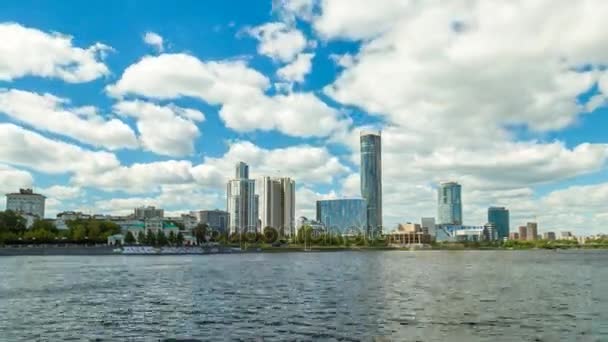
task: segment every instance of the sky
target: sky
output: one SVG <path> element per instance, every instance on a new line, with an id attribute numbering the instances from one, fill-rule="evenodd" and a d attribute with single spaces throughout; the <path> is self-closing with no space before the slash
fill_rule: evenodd
<path id="1" fill-rule="evenodd" d="M 418 222 L 421 217 L 436 217 L 436 189 L 438 181 L 458 181 L 463 187 L 464 224 L 485 224 L 488 206 L 506 206 L 511 212 L 511 230 L 530 221 L 538 221 L 540 231 L 571 231 L 578 234 L 605 233 L 608 216 L 608 108 L 608 37 L 603 24 L 608 14 L 607 0 L 425 1 L 368 0 L 191 1 L 109 1 L 63 2 L 7 0 L 0 2 L 0 189 L 9 193 L 28 186 L 47 196 L 47 218 L 65 210 L 124 215 L 140 205 L 160 205 L 170 215 L 199 209 L 225 209 L 225 185 L 238 161 L 248 162 L 252 176 L 289 176 L 296 180 L 296 215 L 313 217 L 316 199 L 359 197 L 359 131 L 382 130 L 384 223 L 389 231 L 399 222 Z"/>

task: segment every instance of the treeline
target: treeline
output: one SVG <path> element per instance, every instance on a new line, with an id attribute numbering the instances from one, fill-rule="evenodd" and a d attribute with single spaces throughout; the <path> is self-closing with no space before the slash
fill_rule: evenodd
<path id="1" fill-rule="evenodd" d="M 12 211 L 8 210 L 0 213 L 0 244 L 38 244 L 61 243 L 91 244 L 106 243 L 109 236 L 120 233 L 121 229 L 118 225 L 112 222 L 93 219 L 67 221 L 68 230 L 58 230 L 56 226 L 50 221 L 46 220 L 36 220 L 30 229 L 26 229 L 26 220 L 18 214 Z"/>
<path id="2" fill-rule="evenodd" d="M 162 246 L 182 246 L 184 243 L 184 238 L 183 234 L 179 231 L 176 235 L 172 230 L 167 236 L 162 230 L 158 230 L 156 233 L 149 229 L 145 234 L 142 230 L 136 236 L 129 230 L 125 235 L 125 245 L 145 245 L 161 247 Z"/>

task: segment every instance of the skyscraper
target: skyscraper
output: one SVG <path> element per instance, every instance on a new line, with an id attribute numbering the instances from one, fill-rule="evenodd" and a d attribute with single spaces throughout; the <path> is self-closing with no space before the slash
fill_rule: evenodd
<path id="1" fill-rule="evenodd" d="M 438 224 L 444 224 L 461 225 L 463 221 L 462 218 L 461 185 L 454 182 L 441 182 L 438 188 Z"/>
<path id="2" fill-rule="evenodd" d="M 489 223 L 493 223 L 495 226 L 497 231 L 498 239 L 501 240 L 509 236 L 510 229 L 509 224 L 509 210 L 504 207 L 490 207 L 487 214 Z"/>
<path id="3" fill-rule="evenodd" d="M 265 227 L 271 227 L 277 229 L 281 235 L 290 236 L 295 234 L 295 182 L 288 177 L 278 178 L 264 177 L 260 179 L 258 186 L 259 196 L 259 210 L 262 232 Z"/>
<path id="4" fill-rule="evenodd" d="M 537 227 L 538 227 L 536 222 L 528 222 L 526 226 L 526 240 L 528 241 L 532 241 L 537 240 L 538 231 Z"/>
<path id="5" fill-rule="evenodd" d="M 381 137 L 380 132 L 376 133 L 369 133 L 361 132 L 360 137 L 361 163 L 360 168 L 361 196 L 366 200 L 367 210 L 367 233 L 368 237 L 379 236 L 382 232 L 382 180 L 381 145 Z"/>
<path id="6" fill-rule="evenodd" d="M 229 214 L 229 229 L 230 233 L 256 232 L 258 220 L 258 197 L 255 193 L 255 180 L 249 178 L 249 169 L 247 164 L 240 162 L 236 164 L 235 179 L 228 181 L 227 188 L 227 210 Z"/>
<path id="7" fill-rule="evenodd" d="M 359 234 L 363 231 L 367 231 L 367 223 L 369 222 L 367 218 L 368 207 L 365 200 L 360 198 L 344 199 L 318 200 L 316 203 L 316 215 L 317 221 L 323 223 L 328 232 L 343 234 Z"/>

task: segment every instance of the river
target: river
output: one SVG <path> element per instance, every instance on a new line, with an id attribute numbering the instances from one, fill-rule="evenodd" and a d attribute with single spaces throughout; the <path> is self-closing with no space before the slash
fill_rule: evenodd
<path id="1" fill-rule="evenodd" d="M 0 257 L 0 341 L 56 341 L 60 340 L 155 341 L 168 339 L 285 341 L 297 340 L 464 341 L 608 341 L 608 251 L 572 251 L 398 251 L 279 253 L 185 256 L 34 256 Z"/>

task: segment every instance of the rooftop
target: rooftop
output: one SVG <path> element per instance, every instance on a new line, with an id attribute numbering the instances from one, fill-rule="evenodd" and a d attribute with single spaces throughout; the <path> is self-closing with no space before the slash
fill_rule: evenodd
<path id="1" fill-rule="evenodd" d="M 33 189 L 29 188 L 25 188 L 24 190 L 23 188 L 18 190 L 20 191 L 17 193 L 10 193 L 6 194 L 7 196 L 12 195 L 25 195 L 40 196 L 45 197 L 45 196 L 33 192 Z"/>

